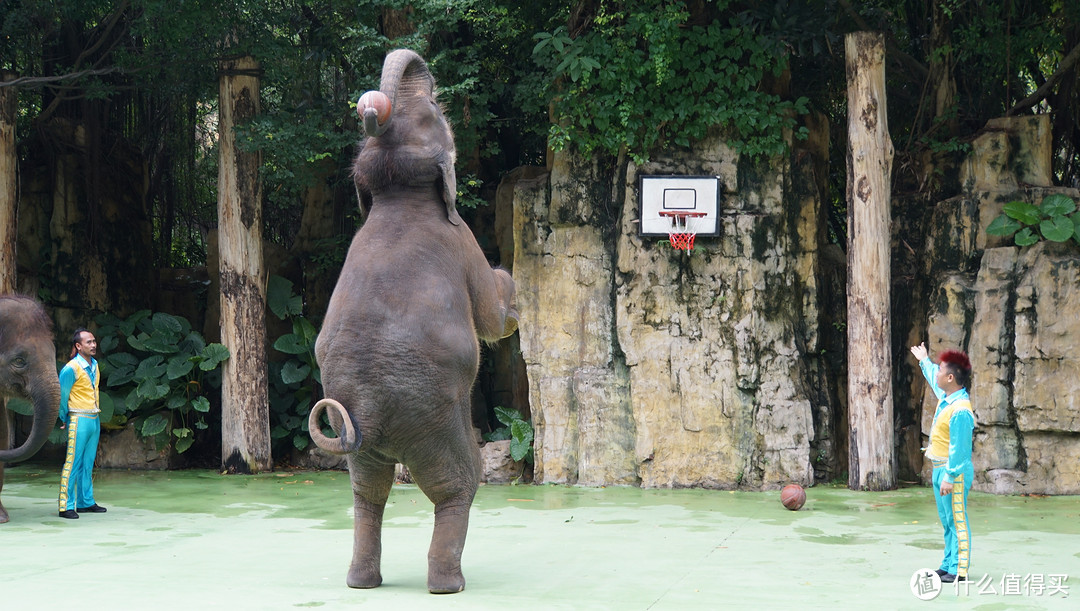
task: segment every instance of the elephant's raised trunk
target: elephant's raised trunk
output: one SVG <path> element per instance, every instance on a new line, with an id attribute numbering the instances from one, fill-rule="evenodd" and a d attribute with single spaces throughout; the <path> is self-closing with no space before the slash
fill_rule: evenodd
<path id="1" fill-rule="evenodd" d="M 33 402 L 33 417 L 31 431 L 25 442 L 17 448 L 0 450 L 0 463 L 9 463 L 26 459 L 34 455 L 45 443 L 58 416 L 60 399 L 59 380 L 55 377 L 38 380 L 28 391 L 28 398 Z"/>
<path id="2" fill-rule="evenodd" d="M 338 401 L 325 397 L 314 405 L 309 415 L 309 434 L 316 445 L 321 449 L 329 453 L 339 455 L 351 453 L 359 449 L 362 442 L 362 433 L 354 426 L 348 411 Z M 326 436 L 322 432 L 319 420 L 322 413 L 329 406 L 335 413 L 330 415 L 331 424 L 336 426 L 335 415 L 342 420 L 339 437 L 335 439 Z"/>
<path id="3" fill-rule="evenodd" d="M 398 97 L 399 91 L 404 91 L 407 97 L 413 91 L 421 91 L 428 95 L 433 91 L 435 82 L 425 61 L 415 52 L 405 49 L 399 49 L 388 54 L 384 62 L 379 91 L 389 99 L 389 108 L 385 119 L 377 120 L 366 113 L 364 109 L 357 108 L 364 121 L 365 134 L 369 137 L 381 136 L 388 128 L 392 120 L 394 112 L 402 101 Z"/>

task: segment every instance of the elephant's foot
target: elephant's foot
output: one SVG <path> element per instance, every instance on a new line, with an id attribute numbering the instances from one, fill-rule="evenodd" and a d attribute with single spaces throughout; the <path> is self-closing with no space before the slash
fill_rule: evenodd
<path id="1" fill-rule="evenodd" d="M 0 507 L 0 524 L 7 523 L 9 520 L 9 516 L 7 512 L 1 504 Z"/>
<path id="2" fill-rule="evenodd" d="M 354 565 L 350 567 L 347 577 L 347 584 L 350 588 L 367 589 L 378 587 L 382 582 L 381 571 L 376 567 L 367 567 Z"/>
<path id="3" fill-rule="evenodd" d="M 463 591 L 465 587 L 465 579 L 460 569 L 460 565 L 453 567 L 438 567 L 433 563 L 429 565 L 429 571 L 427 583 L 429 592 L 433 594 L 442 594 L 457 593 Z"/>

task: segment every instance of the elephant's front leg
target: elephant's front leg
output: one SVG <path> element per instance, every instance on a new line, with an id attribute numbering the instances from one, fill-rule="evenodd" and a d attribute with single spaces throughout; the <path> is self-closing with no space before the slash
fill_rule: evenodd
<path id="1" fill-rule="evenodd" d="M 518 326 L 518 314 L 514 306 L 515 284 L 510 274 L 501 268 L 487 270 L 476 282 L 474 299 L 474 324 L 478 336 L 485 341 L 493 341 L 512 335 Z"/>
<path id="2" fill-rule="evenodd" d="M 465 586 L 465 580 L 461 568 L 461 558 L 467 534 L 470 508 L 473 494 L 452 499 L 435 506 L 434 532 L 428 555 L 428 588 L 431 593 L 452 593 L 461 592 Z"/>
<path id="3" fill-rule="evenodd" d="M 373 588 L 381 585 L 381 529 L 386 502 L 393 484 L 394 464 L 384 465 L 362 464 L 350 457 L 349 464 L 354 496 L 354 542 L 353 555 L 347 578 L 347 586 L 354 588 Z"/>
<path id="4" fill-rule="evenodd" d="M 8 420 L 8 415 L 5 403 L 6 399 L 0 396 L 0 449 L 7 449 L 9 445 Z M 0 525 L 9 521 L 9 516 L 2 503 L 2 498 L 0 498 Z M 0 494 L 2 494 L 5 467 L 4 463 L 0 462 Z"/>

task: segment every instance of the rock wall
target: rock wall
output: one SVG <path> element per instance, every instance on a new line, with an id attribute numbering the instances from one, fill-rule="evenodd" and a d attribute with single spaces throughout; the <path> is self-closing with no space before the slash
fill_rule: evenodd
<path id="1" fill-rule="evenodd" d="M 627 161 L 579 158 L 556 153 L 549 174 L 517 179 L 514 188 L 514 275 L 517 283 L 521 351 L 527 366 L 531 408 L 536 432 L 534 478 L 539 483 L 769 489 L 793 482 L 808 485 L 814 481 L 813 456 L 836 456 L 838 440 L 832 431 L 838 411 L 822 350 L 823 317 L 820 308 L 822 213 L 813 156 L 800 153 L 759 163 L 741 158 L 714 135 L 691 151 L 673 153 L 642 166 Z M 639 174 L 714 175 L 721 178 L 721 237 L 699 238 L 691 255 L 672 250 L 666 242 L 637 236 Z"/>
<path id="2" fill-rule="evenodd" d="M 1049 116 L 993 120 L 977 140 L 962 170 L 965 194 L 936 204 L 926 245 L 927 307 L 926 335 L 932 354 L 952 346 L 967 350 L 973 365 L 972 397 L 977 421 L 973 457 L 976 473 L 974 489 L 998 493 L 1080 494 L 1080 345 L 1080 318 L 1074 314 L 1080 294 L 1080 248 L 1073 241 L 1058 244 L 1044 241 L 1022 249 L 984 232 L 1008 201 L 1021 200 L 1038 205 L 1047 194 L 1062 193 L 1080 201 L 1079 190 L 1051 187 Z M 936 403 L 919 378 L 912 381 L 914 397 L 921 397 L 922 433 L 928 434 Z M 923 463 L 923 479 L 929 481 L 930 465 Z M 918 328 L 910 339 L 916 344 L 922 331 Z"/>

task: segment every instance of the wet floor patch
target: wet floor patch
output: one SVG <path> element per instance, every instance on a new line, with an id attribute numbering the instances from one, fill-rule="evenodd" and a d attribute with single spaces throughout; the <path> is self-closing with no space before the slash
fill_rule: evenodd
<path id="1" fill-rule="evenodd" d="M 387 507 L 382 540 L 384 586 L 371 590 L 351 590 L 343 583 L 352 551 L 352 495 L 348 475 L 341 472 L 284 472 L 253 476 L 226 476 L 210 471 L 153 472 L 101 471 L 95 481 L 96 497 L 110 512 L 73 521 L 56 517 L 57 469 L 21 465 L 9 468 L 3 495 L 13 521 L 0 527 L 0 539 L 6 559 L 4 579 L 21 585 L 17 591 L 3 591 L 3 610 L 42 609 L 39 592 L 49 592 L 49 606 L 91 608 L 318 608 L 497 609 L 707 609 L 728 606 L 819 608 L 843 603 L 886 608 L 921 608 L 908 583 L 917 568 L 939 565 L 941 534 L 931 491 L 920 487 L 871 494 L 827 486 L 809 487 L 806 507 L 794 512 L 782 508 L 778 492 L 759 492 L 546 486 L 482 486 L 477 495 L 462 563 L 467 581 L 465 593 L 434 597 L 426 592 L 426 559 L 433 523 L 432 505 L 415 486 L 395 485 Z M 970 507 L 973 541 L 972 575 L 1001 581 L 1010 575 L 1035 576 L 1067 575 L 1080 584 L 1080 500 L 1075 497 L 1001 497 L 972 493 Z M 951 608 L 1073 608 L 1065 596 L 942 593 Z M 123 589 L 101 587 L 103 576 Z M 180 591 L 162 584 L 184 584 Z"/>

